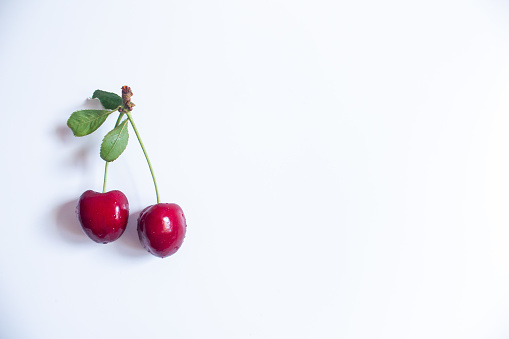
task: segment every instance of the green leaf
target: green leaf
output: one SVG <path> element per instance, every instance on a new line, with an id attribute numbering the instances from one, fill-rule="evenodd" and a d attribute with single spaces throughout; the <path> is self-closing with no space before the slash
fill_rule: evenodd
<path id="1" fill-rule="evenodd" d="M 116 160 L 122 153 L 125 149 L 127 145 L 128 141 L 128 119 L 126 119 L 106 135 L 103 140 L 101 146 L 100 151 L 100 155 L 103 160 L 110 162 Z"/>
<path id="2" fill-rule="evenodd" d="M 100 90 L 96 90 L 93 94 L 92 98 L 98 98 L 103 106 L 107 109 L 115 109 L 119 106 L 121 106 L 123 102 L 121 97 L 117 94 Z"/>
<path id="3" fill-rule="evenodd" d="M 87 135 L 93 132 L 99 128 L 109 115 L 113 111 L 101 110 L 80 110 L 72 113 L 67 122 L 68 127 L 72 130 L 74 135 L 79 137 Z"/>

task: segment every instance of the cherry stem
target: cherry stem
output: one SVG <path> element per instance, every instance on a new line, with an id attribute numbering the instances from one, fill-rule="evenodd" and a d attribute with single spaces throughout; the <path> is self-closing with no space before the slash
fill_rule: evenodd
<path id="1" fill-rule="evenodd" d="M 107 177 L 108 168 L 109 162 L 106 161 L 105 163 L 104 178 L 103 185 L 103 189 L 102 193 L 106 193 L 106 189 Z"/>
<path id="2" fill-rule="evenodd" d="M 107 160 L 105 163 L 104 177 L 103 184 L 103 192 L 101 193 L 106 193 L 107 174 L 108 170 L 109 163 Z M 120 113 L 115 125 L 115 128 L 119 125 L 122 117 L 123 117 L 124 113 L 122 112 Z"/>
<path id="3" fill-rule="evenodd" d="M 126 111 L 127 116 L 134 130 L 136 135 L 144 154 L 148 164 L 153 181 L 155 189 L 157 201 L 159 205 L 160 201 L 157 184 L 152 166 L 145 148 L 138 131 L 134 122 L 131 114 L 130 111 Z"/>

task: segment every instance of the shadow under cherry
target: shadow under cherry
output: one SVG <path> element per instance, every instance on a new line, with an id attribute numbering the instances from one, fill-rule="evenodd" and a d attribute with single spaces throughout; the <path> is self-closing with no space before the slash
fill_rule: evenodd
<path id="1" fill-rule="evenodd" d="M 127 226 L 125 231 L 120 238 L 116 241 L 119 245 L 118 248 L 121 253 L 125 255 L 137 257 L 150 257 L 150 255 L 146 249 L 141 245 L 137 231 L 137 220 L 142 210 L 130 213 Z"/>
<path id="2" fill-rule="evenodd" d="M 60 234 L 65 241 L 76 244 L 89 244 L 91 240 L 89 239 L 83 231 L 79 222 L 76 215 L 76 207 L 79 200 L 75 199 L 62 204 L 55 209 L 55 218 L 57 228 Z"/>

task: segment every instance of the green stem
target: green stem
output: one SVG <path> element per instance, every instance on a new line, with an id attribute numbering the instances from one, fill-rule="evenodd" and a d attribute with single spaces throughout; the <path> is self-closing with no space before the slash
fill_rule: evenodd
<path id="1" fill-rule="evenodd" d="M 107 160 L 105 163 L 105 167 L 103 185 L 103 193 L 106 193 L 107 174 L 108 170 L 109 163 Z M 121 112 L 118 117 L 115 125 L 115 128 L 119 125 L 122 117 L 123 117 L 124 113 L 122 112 Z"/>
<path id="2" fill-rule="evenodd" d="M 154 173 L 147 153 L 138 131 L 132 117 L 129 110 L 126 113 L 129 120 L 134 130 L 136 135 L 144 154 L 148 164 L 153 181 L 155 189 L 157 201 L 158 205 L 160 203 L 159 192 L 158 194 L 158 189 Z"/>
<path id="3" fill-rule="evenodd" d="M 109 162 L 106 161 L 105 164 L 104 176 L 103 185 L 103 189 L 102 193 L 106 193 L 106 189 L 107 177 L 108 168 Z"/>

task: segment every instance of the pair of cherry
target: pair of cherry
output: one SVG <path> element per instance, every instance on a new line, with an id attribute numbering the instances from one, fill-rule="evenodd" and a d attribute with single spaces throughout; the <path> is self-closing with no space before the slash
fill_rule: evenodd
<path id="1" fill-rule="evenodd" d="M 131 113 L 135 105 L 131 102 L 132 92 L 130 86 L 122 86 L 122 97 L 114 93 L 96 90 L 91 97 L 99 100 L 104 109 L 87 109 L 73 112 L 66 123 L 76 137 L 82 137 L 90 134 L 97 130 L 111 114 L 118 111 L 119 115 L 114 128 L 106 134 L 101 144 L 100 155 L 102 159 L 106 161 L 104 175 L 103 192 L 99 193 L 91 190 L 84 192 L 80 197 L 77 208 L 77 216 L 84 231 L 93 241 L 105 244 L 117 240 L 125 231 L 129 216 L 129 204 L 125 195 L 120 190 L 106 192 L 107 172 L 109 163 L 117 159 L 126 148 L 128 141 L 128 125 L 132 126 L 147 161 L 154 184 L 157 203 L 146 208 L 141 212 L 137 221 L 137 229 L 140 241 L 147 250 L 154 255 L 163 258 L 173 254 L 181 247 L 186 231 L 186 221 L 182 210 L 177 204 L 161 203 L 153 170 L 145 148 L 135 124 Z"/>
<path id="2" fill-rule="evenodd" d="M 101 193 L 88 190 L 81 195 L 77 208 L 77 215 L 84 232 L 95 242 L 105 244 L 116 240 L 125 232 L 129 216 L 129 204 L 127 198 L 121 191 L 117 190 Z M 159 203 L 146 207 L 140 214 L 137 221 L 137 231 L 141 244 L 152 254 L 162 258 L 172 255 L 181 247 L 186 231 L 186 221 L 182 209 L 175 203 Z"/>

